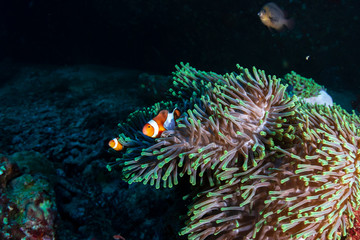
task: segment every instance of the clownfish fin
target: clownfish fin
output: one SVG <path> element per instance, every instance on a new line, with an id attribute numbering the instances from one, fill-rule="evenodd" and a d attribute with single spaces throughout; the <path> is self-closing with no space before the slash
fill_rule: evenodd
<path id="1" fill-rule="evenodd" d="M 179 110 L 176 107 L 172 112 L 168 114 L 166 121 L 164 123 L 164 128 L 167 130 L 174 130 L 176 125 L 176 120 L 180 115 L 181 114 Z"/>
<path id="2" fill-rule="evenodd" d="M 161 110 L 156 117 L 153 118 L 153 120 L 157 122 L 160 128 L 160 124 L 161 126 L 166 120 L 168 116 L 169 112 L 168 110 Z"/>
<path id="3" fill-rule="evenodd" d="M 120 151 L 124 148 L 122 144 L 117 140 L 120 138 L 113 138 L 113 139 L 109 141 L 108 145 L 113 149 L 116 151 Z"/>
<path id="4" fill-rule="evenodd" d="M 181 113 L 179 109 L 178 108 L 174 108 L 173 112 L 174 120 L 176 120 L 180 117 Z"/>

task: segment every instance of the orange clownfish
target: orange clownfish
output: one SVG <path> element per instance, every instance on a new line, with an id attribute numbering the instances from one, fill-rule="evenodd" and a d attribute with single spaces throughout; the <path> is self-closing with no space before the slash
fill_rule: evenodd
<path id="1" fill-rule="evenodd" d="M 121 151 L 123 149 L 123 145 L 117 140 L 120 138 L 113 138 L 113 139 L 109 141 L 108 145 L 112 148 L 117 151 Z"/>
<path id="2" fill-rule="evenodd" d="M 156 138 L 160 137 L 163 132 L 167 130 L 173 130 L 175 127 L 175 120 L 179 118 L 181 113 L 180 112 L 176 107 L 171 113 L 167 110 L 161 110 L 158 115 L 151 120 L 147 123 L 144 126 L 142 130 L 143 134 L 150 137 L 155 138 Z"/>

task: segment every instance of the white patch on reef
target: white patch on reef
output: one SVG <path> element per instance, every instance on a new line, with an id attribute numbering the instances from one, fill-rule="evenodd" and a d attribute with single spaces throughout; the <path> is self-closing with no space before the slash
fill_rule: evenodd
<path id="1" fill-rule="evenodd" d="M 333 101 L 331 97 L 326 91 L 322 90 L 320 90 L 319 95 L 312 97 L 307 98 L 303 98 L 304 101 L 311 104 L 321 104 L 331 106 L 333 106 Z"/>

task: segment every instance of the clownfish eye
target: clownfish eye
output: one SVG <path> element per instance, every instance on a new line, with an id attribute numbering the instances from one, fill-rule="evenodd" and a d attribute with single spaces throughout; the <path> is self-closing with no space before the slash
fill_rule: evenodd
<path id="1" fill-rule="evenodd" d="M 148 129 L 149 128 L 152 126 L 148 125 Z"/>

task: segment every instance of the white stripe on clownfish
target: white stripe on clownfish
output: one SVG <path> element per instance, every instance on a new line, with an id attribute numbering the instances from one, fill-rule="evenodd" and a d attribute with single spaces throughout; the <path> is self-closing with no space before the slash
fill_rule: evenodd
<path id="1" fill-rule="evenodd" d="M 157 122 L 152 119 L 153 120 L 151 120 L 147 123 L 150 124 L 154 129 L 154 134 L 150 137 L 155 138 L 156 138 L 156 137 L 159 133 L 159 127 Z"/>

